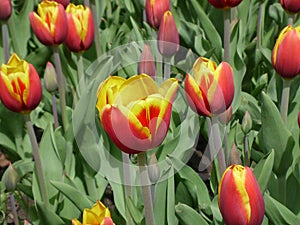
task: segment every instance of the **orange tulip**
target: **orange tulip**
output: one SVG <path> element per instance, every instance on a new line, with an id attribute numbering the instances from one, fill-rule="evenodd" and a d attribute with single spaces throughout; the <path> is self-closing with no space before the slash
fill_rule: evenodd
<path id="1" fill-rule="evenodd" d="M 92 13 L 89 7 L 84 7 L 83 5 L 79 5 L 75 6 L 74 4 L 69 4 L 66 10 L 68 22 L 68 33 L 67 37 L 65 41 L 66 46 L 72 51 L 74 52 L 78 52 L 83 51 L 89 49 L 92 44 L 94 40 L 94 25 L 93 20 Z"/>
<path id="2" fill-rule="evenodd" d="M 12 7 L 11 0 L 0 0 L 0 20 L 7 20 L 11 15 L 12 11 Z"/>
<path id="3" fill-rule="evenodd" d="M 7 64 L 2 64 L 0 71 L 0 98 L 3 104 L 10 110 L 16 112 L 24 113 L 28 113 L 35 108 L 40 102 L 42 95 L 42 89 L 40 80 L 39 76 L 36 71 L 32 64 L 27 63 L 26 61 L 22 60 L 14 53 L 9 60 Z"/>
<path id="4" fill-rule="evenodd" d="M 172 105 L 178 86 L 178 81 L 175 79 L 167 79 L 159 88 L 150 76 L 142 74 L 131 77 L 127 80 L 123 78 L 115 76 L 108 77 L 99 87 L 97 95 L 98 97 L 97 107 L 103 127 L 116 145 L 123 151 L 129 154 L 133 154 L 148 150 L 158 146 L 162 143 L 167 133 L 169 126 L 172 110 Z"/>
<path id="5" fill-rule="evenodd" d="M 249 167 L 245 167 L 238 165 L 232 165 L 226 169 L 222 177 L 219 185 L 218 194 L 218 201 L 220 210 L 226 225 L 261 225 L 264 216 L 265 206 L 263 196 L 260 189 L 256 179 L 252 171 Z"/>
<path id="6" fill-rule="evenodd" d="M 194 77 L 188 74 L 187 75 L 185 81 L 184 87 L 188 102 L 192 109 L 200 115 L 212 117 L 214 115 L 218 115 L 225 112 L 230 106 L 233 100 L 234 94 L 234 81 L 231 67 L 227 62 L 223 62 L 218 66 L 212 61 L 205 58 L 200 57 L 196 61 L 193 67 L 194 73 Z"/>
<path id="7" fill-rule="evenodd" d="M 45 0 L 38 5 L 38 14 L 32 11 L 29 15 L 30 23 L 34 33 L 42 44 L 49 46 L 58 45 L 64 42 L 67 36 L 67 30 L 68 32 L 67 25 L 67 19 L 64 7 L 60 4 L 56 2 L 52 1 Z"/>
<path id="8" fill-rule="evenodd" d="M 148 23 L 153 27 L 159 28 L 160 23 L 164 13 L 169 10 L 170 10 L 170 0 L 146 0 L 145 8 L 147 20 Z"/>
<path id="9" fill-rule="evenodd" d="M 235 7 L 235 6 L 239 5 L 242 1 L 243 0 L 208 0 L 210 4 L 216 8 L 222 8 L 222 9 Z"/>

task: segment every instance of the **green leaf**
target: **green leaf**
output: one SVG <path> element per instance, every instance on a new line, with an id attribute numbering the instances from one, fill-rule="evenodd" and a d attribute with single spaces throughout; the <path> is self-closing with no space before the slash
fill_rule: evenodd
<path id="1" fill-rule="evenodd" d="M 168 224 L 174 224 L 174 225 L 178 224 L 178 221 L 175 215 L 175 190 L 174 175 L 172 175 L 168 178 L 167 195 L 167 218 Z M 171 167 L 170 172 L 172 174 L 174 173 L 173 169 L 175 168 Z"/>
<path id="2" fill-rule="evenodd" d="M 194 224 L 209 225 L 202 215 L 200 214 L 192 208 L 184 204 L 180 203 L 178 203 L 175 207 L 176 215 L 179 220 L 180 220 L 181 224 L 184 224 L 189 225 Z"/>
<path id="3" fill-rule="evenodd" d="M 166 211 L 167 205 L 166 207 L 167 201 L 166 197 L 167 195 L 167 190 L 168 180 L 164 180 L 156 184 L 155 193 L 154 206 L 154 210 L 155 220 L 156 224 L 164 225 L 167 224 L 166 221 Z"/>
<path id="4" fill-rule="evenodd" d="M 54 224 L 57 225 L 64 225 L 65 223 L 57 214 L 50 209 L 46 207 L 43 203 L 37 202 L 36 207 L 37 205 L 37 210 L 38 216 L 40 220 L 40 223 L 44 225 Z"/>
<path id="5" fill-rule="evenodd" d="M 144 218 L 144 216 L 142 210 L 136 207 L 132 199 L 129 197 L 126 202 L 127 206 L 128 209 L 131 215 L 131 216 L 135 222 L 137 224 L 141 224 L 141 223 Z"/>

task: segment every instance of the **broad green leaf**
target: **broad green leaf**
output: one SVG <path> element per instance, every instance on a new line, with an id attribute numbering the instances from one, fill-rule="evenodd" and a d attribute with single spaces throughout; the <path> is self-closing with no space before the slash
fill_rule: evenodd
<path id="1" fill-rule="evenodd" d="M 123 218 L 126 218 L 126 209 L 125 202 L 124 187 L 123 185 L 113 182 L 109 181 L 110 184 L 112 188 L 114 195 L 114 197 L 115 205 L 118 211 L 119 211 Z"/>
<path id="2" fill-rule="evenodd" d="M 143 212 L 142 210 L 144 209 L 139 209 L 134 203 L 132 199 L 129 196 L 126 201 L 127 207 L 130 213 L 132 218 L 135 222 L 137 224 L 141 224 L 141 223 L 144 218 Z"/>
<path id="3" fill-rule="evenodd" d="M 167 197 L 168 180 L 164 180 L 156 184 L 155 190 L 154 209 L 155 220 L 156 224 L 164 225 L 167 224 L 166 219 L 167 198 L 166 195 Z"/>
<path id="4" fill-rule="evenodd" d="M 175 207 L 176 215 L 179 220 L 180 220 L 181 224 L 191 225 L 197 223 L 195 224 L 208 225 L 210 224 L 203 218 L 204 217 L 192 208 L 184 204 L 180 203 L 178 203 Z"/>
<path id="5" fill-rule="evenodd" d="M 43 204 L 45 203 L 36 202 L 38 216 L 41 224 L 46 225 L 52 224 L 59 225 L 64 225 L 65 223 L 57 214 L 50 209 Z"/>
<path id="6" fill-rule="evenodd" d="M 168 178 L 167 195 L 167 218 L 168 224 L 174 224 L 174 225 L 178 224 L 178 221 L 175 215 L 175 190 L 174 175 L 172 175 Z M 172 174 L 174 173 L 173 169 L 175 168 L 171 167 L 170 172 Z"/>

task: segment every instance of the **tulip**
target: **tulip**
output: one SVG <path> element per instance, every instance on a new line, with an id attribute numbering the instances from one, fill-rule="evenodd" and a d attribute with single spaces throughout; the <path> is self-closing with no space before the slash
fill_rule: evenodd
<path id="1" fill-rule="evenodd" d="M 34 12 L 30 12 L 29 17 L 30 23 L 34 33 L 42 44 L 49 46 L 54 46 L 63 43 L 67 36 L 67 28 L 68 24 L 67 23 L 67 19 L 64 7 L 60 4 L 56 2 L 46 0 L 41 2 L 38 6 L 37 14 Z"/>
<path id="2" fill-rule="evenodd" d="M 280 0 L 280 3 L 285 10 L 290 13 L 298 13 L 300 10 L 300 1 L 296 0 Z"/>
<path id="3" fill-rule="evenodd" d="M 170 10 L 170 0 L 146 0 L 145 9 L 146 13 L 147 21 L 152 27 L 159 28 L 161 21 L 161 20 L 163 16 L 166 11 Z"/>
<path id="4" fill-rule="evenodd" d="M 282 30 L 276 42 L 272 52 L 272 62 L 273 66 L 279 75 L 286 79 L 290 79 L 294 77 L 300 73 L 300 63 L 299 59 L 300 55 L 299 56 L 300 50 L 300 26 L 295 28 L 289 25 Z"/>
<path id="5" fill-rule="evenodd" d="M 208 0 L 210 4 L 216 8 L 224 9 L 231 8 L 232 8 L 238 5 L 243 1 L 241 0 Z"/>
<path id="6" fill-rule="evenodd" d="M 184 87 L 188 102 L 192 109 L 200 115 L 212 117 L 212 116 L 220 114 L 226 111 L 230 106 L 232 102 L 234 95 L 234 80 L 232 71 L 231 67 L 227 62 L 223 62 L 217 66 L 215 62 L 202 57 L 199 57 L 196 61 L 193 67 L 194 75 L 194 79 L 191 75 L 187 74 L 185 80 Z"/>
<path id="7" fill-rule="evenodd" d="M 83 214 L 82 223 L 76 219 L 73 219 L 72 221 L 72 225 L 114 225 L 113 221 L 112 221 L 110 212 L 108 208 L 104 206 L 103 202 L 97 201 L 91 209 L 84 209 Z"/>
<path id="8" fill-rule="evenodd" d="M 6 169 L 4 183 L 7 191 L 11 192 L 15 191 L 16 188 L 19 180 L 19 176 L 16 170 L 12 164 L 10 163 L 9 167 Z"/>
<path id="9" fill-rule="evenodd" d="M 159 88 L 150 76 L 142 74 L 131 77 L 127 80 L 121 77 L 111 76 L 106 79 L 99 87 L 97 95 L 98 97 L 97 107 L 102 125 L 115 144 L 124 152 L 130 154 L 134 154 L 151 149 L 160 145 L 164 139 L 167 133 L 170 121 L 172 110 L 172 105 L 178 86 L 178 81 L 175 79 L 167 79 Z"/>
<path id="10" fill-rule="evenodd" d="M 149 45 L 145 44 L 143 52 L 142 52 L 138 66 L 138 73 L 141 74 L 143 73 L 146 74 L 150 75 L 153 78 L 155 78 L 156 74 L 156 69 L 154 61 L 152 55 Z"/>
<path id="11" fill-rule="evenodd" d="M 68 33 L 67 37 L 65 41 L 66 46 L 72 51 L 74 52 L 78 52 L 83 51 L 89 49 L 92 44 L 94 40 L 94 24 L 93 20 L 92 13 L 89 7 L 84 7 L 83 5 L 79 5 L 75 6 L 74 4 L 69 4 L 66 10 L 68 23 Z"/>
<path id="12" fill-rule="evenodd" d="M 56 72 L 54 67 L 52 63 L 48 61 L 46 65 L 46 68 L 44 74 L 44 85 L 47 91 L 51 93 L 55 91 L 58 87 L 56 76 Z"/>
<path id="13" fill-rule="evenodd" d="M 0 0 L 0 20 L 7 20 L 11 15 L 12 11 L 12 7 L 11 0 Z"/>
<path id="14" fill-rule="evenodd" d="M 16 112 L 24 113 L 28 113 L 35 108 L 39 103 L 41 99 L 42 95 L 42 89 L 40 79 L 38 74 L 32 64 L 27 63 L 26 61 L 22 60 L 14 53 L 9 60 L 7 64 L 2 64 L 0 71 L 0 98 L 3 104 L 10 110 Z"/>
<path id="15" fill-rule="evenodd" d="M 249 167 L 245 167 L 238 165 L 230 165 L 225 171 L 222 177 L 219 185 L 218 194 L 218 201 L 220 210 L 226 225 L 261 225 L 264 215 L 265 207 L 263 196 L 260 189 L 257 181 L 252 171 Z"/>
<path id="16" fill-rule="evenodd" d="M 170 11 L 166 11 L 163 16 L 163 18 L 160 25 L 158 33 L 158 48 L 161 54 L 165 57 L 169 58 L 174 55 L 176 54 L 179 49 L 179 43 L 180 41 L 178 31 L 172 14 Z"/>
<path id="17" fill-rule="evenodd" d="M 67 7 L 70 2 L 70 0 L 54 0 L 54 1 L 63 5 L 65 9 Z"/>

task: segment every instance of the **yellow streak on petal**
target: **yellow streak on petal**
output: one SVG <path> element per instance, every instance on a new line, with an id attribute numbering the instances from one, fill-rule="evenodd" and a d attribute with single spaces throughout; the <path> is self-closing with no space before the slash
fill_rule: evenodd
<path id="1" fill-rule="evenodd" d="M 165 98 L 171 102 L 174 100 L 172 99 L 175 95 L 178 88 L 178 80 L 173 78 L 171 78 L 167 80 L 160 86 L 159 91 L 159 93 Z"/>
<path id="2" fill-rule="evenodd" d="M 215 72 L 217 66 L 215 62 L 206 58 L 202 57 L 199 57 L 195 62 L 193 66 L 194 76 L 195 81 L 199 86 L 203 78 L 206 82 L 206 86 L 208 86 L 210 81 L 209 76 Z"/>
<path id="3" fill-rule="evenodd" d="M 273 58 L 275 65 L 276 63 L 277 55 L 279 46 L 285 37 L 287 33 L 293 29 L 291 25 L 289 25 L 285 27 L 280 33 L 277 39 L 273 50 L 273 55 L 274 53 Z"/>
<path id="4" fill-rule="evenodd" d="M 38 6 L 38 11 L 37 9 L 38 14 L 37 17 L 44 25 L 50 32 L 53 36 L 54 35 L 55 29 L 55 25 L 58 14 L 58 3 L 54 1 L 46 1 L 48 0 L 41 2 Z"/>

